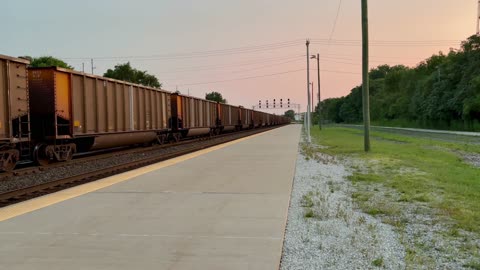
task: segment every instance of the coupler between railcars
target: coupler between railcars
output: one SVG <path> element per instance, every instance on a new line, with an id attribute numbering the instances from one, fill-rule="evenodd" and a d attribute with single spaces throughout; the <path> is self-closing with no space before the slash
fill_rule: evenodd
<path id="1" fill-rule="evenodd" d="M 45 166 L 53 162 L 68 161 L 72 160 L 73 156 L 76 151 L 76 144 L 72 143 L 63 144 L 47 145 L 49 144 L 40 143 L 35 146 L 34 151 L 34 160 L 38 165 Z"/>

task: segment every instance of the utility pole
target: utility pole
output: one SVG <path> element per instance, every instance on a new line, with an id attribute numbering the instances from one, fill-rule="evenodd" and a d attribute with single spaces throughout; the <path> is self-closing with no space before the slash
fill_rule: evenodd
<path id="1" fill-rule="evenodd" d="M 85 63 L 82 62 L 82 71 L 84 74 L 85 70 Z"/>
<path id="2" fill-rule="evenodd" d="M 477 25 L 476 32 L 477 36 L 480 35 L 480 0 L 478 2 L 477 20 Z"/>
<path id="3" fill-rule="evenodd" d="M 91 60 L 91 73 L 94 74 L 94 62 L 92 57 Z"/>
<path id="4" fill-rule="evenodd" d="M 307 102 L 307 112 L 306 112 L 308 119 L 306 122 L 306 126 L 307 136 L 308 143 L 311 143 L 310 130 L 310 92 L 309 94 L 310 87 L 309 60 L 310 56 L 309 51 L 309 46 L 310 42 L 307 38 L 306 42 L 306 46 L 307 54 L 306 52 L 307 62 Z"/>
<path id="5" fill-rule="evenodd" d="M 307 96 L 308 94 L 308 99 L 307 112 L 308 116 L 307 120 L 308 132 L 309 137 L 311 137 L 311 132 L 310 134 L 311 128 L 311 108 L 310 91 L 310 82 Z M 311 142 L 311 139 L 308 141 Z"/>
<path id="6" fill-rule="evenodd" d="M 313 93 L 310 93 L 310 87 L 308 90 L 308 135 L 309 133 L 311 137 L 312 131 L 312 125 L 313 119 L 312 121 L 313 115 L 313 107 L 312 109 L 313 101 Z M 312 87 L 312 92 L 313 90 L 313 82 L 310 82 L 310 84 Z"/>
<path id="7" fill-rule="evenodd" d="M 321 124 L 322 120 L 321 111 L 321 107 L 320 109 L 321 103 L 320 86 L 320 60 L 318 52 L 317 55 L 317 67 L 318 83 L 317 81 L 318 89 L 318 101 L 317 110 L 319 118 L 319 128 L 321 131 Z"/>
<path id="8" fill-rule="evenodd" d="M 368 23 L 368 7 L 367 0 L 361 0 L 362 18 L 362 60 L 363 89 L 362 93 L 363 97 L 363 109 L 364 131 L 364 148 L 365 152 L 370 152 L 370 124 L 369 101 L 369 46 Z"/>
<path id="9" fill-rule="evenodd" d="M 320 83 L 320 60 L 318 52 L 317 55 L 313 55 L 312 54 L 311 59 L 317 59 L 317 71 L 318 79 L 317 83 L 318 87 L 318 97 L 317 110 L 316 110 L 319 116 L 319 128 L 321 131 L 321 124 L 322 120 L 321 116 L 321 112 L 320 105 L 321 107 L 320 101 L 321 103 L 320 88 L 321 84 Z M 313 97 L 313 88 L 312 90 L 312 99 Z M 312 101 L 312 105 L 313 107 L 313 103 Z"/>
<path id="10" fill-rule="evenodd" d="M 312 80 L 311 85 L 312 85 L 311 96 L 311 109 L 313 115 L 314 103 L 314 83 Z"/>

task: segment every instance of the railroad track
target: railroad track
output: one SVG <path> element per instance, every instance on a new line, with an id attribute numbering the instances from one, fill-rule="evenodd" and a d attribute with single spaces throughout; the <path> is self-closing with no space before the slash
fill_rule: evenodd
<path id="1" fill-rule="evenodd" d="M 177 142 L 145 147 L 138 147 L 132 148 L 126 147 L 114 149 L 101 150 L 94 152 L 84 153 L 74 156 L 74 159 L 68 162 L 61 162 L 53 163 L 47 166 L 40 166 L 25 164 L 19 166 L 22 167 L 11 172 L 6 172 L 0 173 L 0 181 L 19 176 L 23 176 L 40 173 L 49 170 L 76 165 L 93 161 L 97 161 L 101 159 L 108 159 L 114 156 L 118 157 L 129 154 L 137 154 L 141 153 L 144 154 L 152 152 L 160 151 L 164 149 L 200 142 L 211 139 L 220 139 L 223 137 L 228 137 L 234 135 L 233 133 L 226 133 L 211 138 L 207 137 L 191 138 Z M 236 132 L 235 134 L 251 133 L 253 130 L 246 130 L 244 131 Z"/>
<path id="2" fill-rule="evenodd" d="M 88 172 L 72 175 L 62 178 L 42 183 L 6 191 L 0 193 L 0 207 L 4 207 L 13 204 L 33 198 L 56 192 L 65 189 L 107 177 L 113 175 L 128 171 L 152 164 L 210 147 L 273 129 L 279 126 L 255 130 L 251 130 L 218 136 L 209 140 L 201 139 L 203 138 L 185 141 L 169 145 L 153 147 L 147 151 L 156 151 L 176 147 L 177 149 L 163 153 L 160 152 L 151 156 L 125 163 L 104 167 Z M 144 153 L 146 149 L 132 150 L 120 153 L 103 154 L 99 157 L 93 156 L 81 159 L 75 164 L 87 163 L 97 159 L 111 159 L 123 154 Z M 60 164 L 55 166 L 36 171 L 29 170 L 34 174 L 40 174 L 63 167 Z M 20 176 L 23 174 L 16 174 Z"/>

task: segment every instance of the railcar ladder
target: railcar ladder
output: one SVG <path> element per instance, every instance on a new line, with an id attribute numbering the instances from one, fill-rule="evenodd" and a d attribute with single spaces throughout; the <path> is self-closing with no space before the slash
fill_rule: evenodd
<path id="1" fill-rule="evenodd" d="M 30 119 L 31 118 L 27 117 L 27 121 L 22 121 L 22 117 L 20 117 L 18 130 L 19 130 L 19 141 L 20 139 L 19 147 L 20 155 L 22 159 L 25 158 L 30 158 L 32 155 L 31 148 L 31 144 L 30 123 Z M 27 128 L 26 132 L 22 129 L 22 125 L 23 126 Z M 26 141 L 23 139 L 27 139 Z"/>

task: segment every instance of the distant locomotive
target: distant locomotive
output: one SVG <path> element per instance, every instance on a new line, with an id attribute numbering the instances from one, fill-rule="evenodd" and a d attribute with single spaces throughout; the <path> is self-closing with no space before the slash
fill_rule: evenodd
<path id="1" fill-rule="evenodd" d="M 0 132 L 0 170 L 7 171 L 13 170 L 19 160 L 34 161 L 41 165 L 57 161 L 67 161 L 72 159 L 74 153 L 125 146 L 157 143 L 161 144 L 169 140 L 177 141 L 183 138 L 201 136 L 213 136 L 222 133 L 289 123 L 287 118 L 256 111 L 237 106 L 228 105 L 174 93 L 154 88 L 56 67 L 40 68 L 29 68 L 27 60 L 0 55 Z"/>

